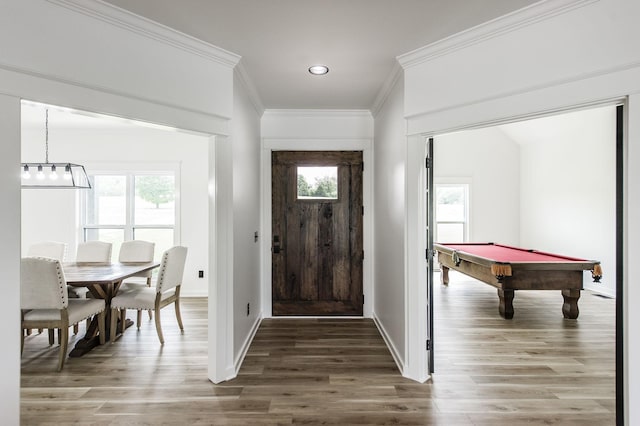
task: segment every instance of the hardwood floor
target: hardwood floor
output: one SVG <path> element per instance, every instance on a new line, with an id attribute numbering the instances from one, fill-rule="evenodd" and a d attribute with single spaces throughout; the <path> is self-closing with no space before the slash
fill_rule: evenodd
<path id="1" fill-rule="evenodd" d="M 131 327 L 115 344 L 97 348 L 83 358 L 68 358 L 61 374 L 55 371 L 58 346 L 48 347 L 46 333 L 27 337 L 22 362 L 22 425 L 70 424 L 101 425 L 145 424 L 154 425 L 247 425 L 306 424 L 353 425 L 376 424 L 436 425 L 615 425 L 615 301 L 583 291 L 579 320 L 566 320 L 562 318 L 560 292 L 517 292 L 514 302 L 515 317 L 507 321 L 498 316 L 496 289 L 453 273 L 450 287 L 435 286 L 436 344 L 436 373 L 431 381 L 421 385 L 401 376 L 372 320 L 318 319 L 264 319 L 237 378 L 221 385 L 214 385 L 207 380 L 207 304 L 205 299 L 184 299 L 182 313 L 186 332 L 181 335 L 170 307 L 162 310 L 165 347 L 160 346 L 152 323 L 145 315 L 140 333 Z"/>

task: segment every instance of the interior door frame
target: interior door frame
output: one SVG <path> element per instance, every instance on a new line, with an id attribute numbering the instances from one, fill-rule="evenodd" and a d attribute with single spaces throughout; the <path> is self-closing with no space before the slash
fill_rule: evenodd
<path id="1" fill-rule="evenodd" d="M 616 158 L 616 181 L 615 185 L 616 197 L 616 255 L 615 276 L 616 298 L 615 306 L 616 316 L 615 332 L 616 334 L 615 353 L 616 424 L 622 425 L 628 417 L 629 387 L 628 362 L 628 329 L 625 330 L 627 312 L 628 286 L 628 265 L 624 264 L 628 256 L 626 249 L 631 226 L 625 216 L 628 209 L 624 194 L 628 194 L 629 122 L 630 107 L 628 97 L 619 97 L 583 105 L 574 105 L 561 110 L 549 110 L 536 113 L 511 117 L 507 119 L 481 123 L 429 133 L 424 133 L 408 136 L 409 148 L 413 146 L 414 154 L 420 151 L 414 146 L 421 141 L 435 139 L 439 135 L 456 131 L 473 130 L 548 116 L 552 116 L 582 109 L 595 108 L 608 105 L 616 107 L 616 133 L 615 138 Z M 426 227 L 426 219 L 432 212 L 427 211 L 427 203 L 422 203 L 422 214 L 416 218 L 409 218 L 408 227 L 413 234 Z M 420 374 L 425 365 L 420 363 L 422 357 L 414 356 L 414 353 L 407 352 L 407 359 L 417 359 L 419 366 L 412 368 L 413 376 L 404 375 L 421 382 L 428 379 Z M 422 260 L 419 260 L 421 247 L 417 245 L 412 252 L 408 252 L 410 266 L 409 271 L 422 268 Z M 408 193 L 415 190 L 417 184 L 423 189 L 426 178 L 424 174 L 414 181 L 408 180 Z M 421 319 L 427 316 L 426 304 L 415 306 L 413 316 Z M 408 170 L 416 169 L 418 161 L 414 159 L 407 162 Z M 410 287 L 418 287 L 426 281 L 426 279 L 407 286 L 407 293 L 414 291 Z M 407 330 L 407 338 L 423 337 L 418 333 L 409 334 L 409 324 Z M 423 237 L 423 246 L 428 247 L 429 243 Z M 416 349 L 416 353 L 421 353 L 424 349 Z M 431 353 L 425 351 L 426 356 L 431 357 Z M 412 308 L 408 303 L 408 311 Z M 413 158 L 409 154 L 408 159 Z"/>
<path id="2" fill-rule="evenodd" d="M 261 262 L 261 306 L 263 318 L 274 318 L 272 311 L 272 262 L 271 249 L 272 231 L 271 227 L 272 219 L 272 174 L 271 165 L 272 151 L 362 151 L 364 164 L 363 173 L 363 203 L 364 207 L 363 228 L 363 245 L 364 249 L 363 272 L 363 290 L 364 298 L 363 315 L 356 318 L 372 318 L 373 314 L 373 228 L 373 171 L 373 139 L 278 139 L 264 138 L 262 142 L 261 157 L 261 212 L 261 224 L 262 234 L 260 238 Z"/>

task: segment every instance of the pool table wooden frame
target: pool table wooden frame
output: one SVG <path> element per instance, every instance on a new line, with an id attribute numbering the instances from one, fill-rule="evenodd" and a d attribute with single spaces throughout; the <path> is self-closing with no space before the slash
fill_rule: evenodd
<path id="1" fill-rule="evenodd" d="M 599 262 L 573 258 L 564 256 L 490 243 L 469 243 L 441 244 L 435 243 L 434 247 L 441 267 L 441 280 L 443 285 L 448 285 L 449 281 L 448 270 L 453 269 L 497 288 L 499 299 L 499 314 L 506 319 L 512 319 L 514 314 L 513 301 L 515 290 L 560 290 L 564 299 L 562 310 L 564 317 L 570 319 L 575 319 L 579 316 L 578 302 L 583 285 L 583 271 L 590 270 L 594 281 L 599 282 L 602 272 Z M 459 247 L 484 246 L 489 245 L 498 247 L 508 253 L 511 249 L 522 253 L 512 252 L 517 255 L 525 252 L 534 258 L 537 253 L 547 261 L 499 261 L 478 255 L 466 252 Z M 548 261 L 549 256 L 557 257 L 557 260 Z"/>

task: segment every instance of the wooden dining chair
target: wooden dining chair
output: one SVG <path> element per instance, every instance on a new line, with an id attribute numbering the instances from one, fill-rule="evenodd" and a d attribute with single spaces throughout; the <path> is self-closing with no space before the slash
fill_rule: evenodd
<path id="1" fill-rule="evenodd" d="M 119 256 L 119 262 L 124 264 L 131 263 L 141 263 L 152 262 L 154 259 L 155 243 L 141 240 L 129 240 L 122 243 L 120 247 Z M 124 280 L 120 287 L 120 291 L 134 288 L 137 286 L 142 286 L 151 287 L 152 275 L 152 271 L 150 270 L 133 276 L 132 278 Z M 138 310 L 137 317 L 137 327 L 140 328 L 141 324 L 141 310 Z M 135 279 L 138 277 L 144 278 L 143 283 Z M 152 320 L 152 311 L 149 309 L 149 319 Z"/>
<path id="2" fill-rule="evenodd" d="M 58 329 L 60 348 L 58 366 L 58 372 L 62 369 L 66 356 L 68 344 L 68 329 L 70 325 L 75 324 L 87 318 L 98 315 L 98 325 L 100 336 L 100 343 L 104 345 L 105 335 L 105 301 L 101 299 L 69 299 L 63 270 L 59 261 L 55 259 L 36 257 L 26 257 L 21 260 L 21 330 L 37 328 Z M 22 331 L 21 354 L 24 348 L 24 333 Z"/>
<path id="3" fill-rule="evenodd" d="M 50 241 L 42 241 L 31 244 L 28 248 L 26 256 L 31 257 L 40 257 L 53 258 L 63 263 L 66 249 L 66 245 L 64 242 Z"/>
<path id="4" fill-rule="evenodd" d="M 66 249 L 66 243 L 55 241 L 40 241 L 30 245 L 27 250 L 26 256 L 31 257 L 42 257 L 56 259 L 63 263 Z M 54 345 L 54 333 L 52 329 L 48 330 L 49 336 L 49 344 Z M 78 334 L 78 325 L 74 323 L 74 334 Z M 29 329 L 25 332 L 29 335 L 31 334 L 31 329 Z M 44 330 L 38 329 L 39 334 Z"/>
<path id="5" fill-rule="evenodd" d="M 112 243 L 100 241 L 88 241 L 86 242 L 82 242 L 78 244 L 76 254 L 76 263 L 111 263 Z"/>
<path id="6" fill-rule="evenodd" d="M 116 333 L 117 321 L 119 317 L 122 325 L 126 323 L 126 309 L 145 310 L 153 310 L 155 314 L 155 325 L 159 340 L 164 344 L 160 318 L 160 310 L 164 307 L 174 303 L 176 317 L 180 330 L 184 330 L 180 312 L 180 289 L 182 283 L 187 252 L 187 248 L 182 246 L 175 246 L 164 252 L 162 258 L 155 288 L 140 286 L 120 292 L 111 300 L 111 321 L 110 338 L 114 343 Z"/>

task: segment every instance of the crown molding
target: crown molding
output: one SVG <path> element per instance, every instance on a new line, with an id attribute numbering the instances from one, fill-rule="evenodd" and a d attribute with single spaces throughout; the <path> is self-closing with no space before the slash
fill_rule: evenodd
<path id="1" fill-rule="evenodd" d="M 207 59 L 229 67 L 235 67 L 240 60 L 240 56 L 146 18 L 140 16 L 100 0 L 45 0 L 50 3 L 73 11 L 134 33 L 141 36 L 154 40 L 184 51 Z"/>
<path id="2" fill-rule="evenodd" d="M 263 117 L 276 117 L 299 118 L 372 118 L 372 113 L 368 110 L 344 110 L 322 109 L 268 109 L 264 111 Z"/>
<path id="3" fill-rule="evenodd" d="M 387 77 L 384 82 L 376 96 L 371 108 L 371 113 L 373 117 L 377 116 L 386 101 L 391 93 L 395 85 L 403 74 L 404 70 L 397 61 L 394 61 L 394 65 L 392 70 Z"/>
<path id="4" fill-rule="evenodd" d="M 247 94 L 257 113 L 261 116 L 265 113 L 265 108 L 260 97 L 256 88 L 249 76 L 241 60 L 234 69 L 234 73 L 247 92 Z"/>
<path id="5" fill-rule="evenodd" d="M 508 33 L 544 20 L 554 17 L 599 1 L 601 0 L 543 0 L 532 5 L 489 21 L 405 54 L 398 56 L 397 59 L 401 66 L 405 69 L 430 61 L 434 59 Z"/>

